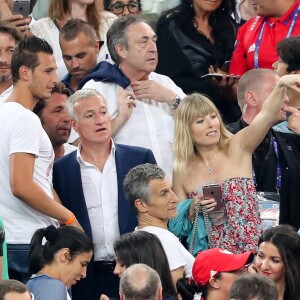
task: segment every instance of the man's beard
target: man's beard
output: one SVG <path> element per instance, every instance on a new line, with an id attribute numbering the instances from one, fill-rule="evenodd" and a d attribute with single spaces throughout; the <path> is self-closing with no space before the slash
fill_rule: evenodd
<path id="1" fill-rule="evenodd" d="M 12 75 L 10 74 L 8 75 L 0 75 L 0 83 L 3 83 L 8 81 L 12 79 Z"/>

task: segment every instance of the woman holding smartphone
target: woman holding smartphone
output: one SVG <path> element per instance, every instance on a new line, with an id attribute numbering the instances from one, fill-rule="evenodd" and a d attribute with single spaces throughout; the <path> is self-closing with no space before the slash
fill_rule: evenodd
<path id="1" fill-rule="evenodd" d="M 173 185 L 174 191 L 180 199 L 193 198 L 190 202 L 179 204 L 179 219 L 170 222 L 170 230 L 177 235 L 186 235 L 191 239 L 191 231 L 205 247 L 206 237 L 203 233 L 203 222 L 201 217 L 197 219 L 199 226 L 192 232 L 192 224 L 196 215 L 202 211 L 197 208 L 206 207 L 209 212 L 213 211 L 216 201 L 202 198 L 202 192 L 198 193 L 200 187 L 206 184 L 220 184 L 227 217 L 224 221 L 216 225 L 211 223 L 211 232 L 207 232 L 211 238 L 209 246 L 226 249 L 234 253 L 239 253 L 256 250 L 258 241 L 261 234 L 261 223 L 255 189 L 252 177 L 252 154 L 274 122 L 278 117 L 278 113 L 285 114 L 284 108 L 287 101 L 286 92 L 287 87 L 300 91 L 300 75 L 288 75 L 280 78 L 276 86 L 264 103 L 260 112 L 249 126 L 240 131 L 235 135 L 231 135 L 225 128 L 219 113 L 214 104 L 207 98 L 199 94 L 193 94 L 185 98 L 179 106 L 175 115 L 175 129 L 174 148 L 175 156 Z M 198 245 L 194 248 L 194 253 L 202 249 Z"/>

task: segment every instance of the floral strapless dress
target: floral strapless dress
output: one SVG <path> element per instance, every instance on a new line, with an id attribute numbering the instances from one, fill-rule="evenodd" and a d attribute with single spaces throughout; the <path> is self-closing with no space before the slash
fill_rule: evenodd
<path id="1" fill-rule="evenodd" d="M 226 208 L 227 216 L 227 220 L 224 224 L 218 225 L 212 225 L 212 236 L 210 248 L 222 248 L 230 251 L 234 253 L 241 253 L 247 251 L 257 251 L 259 237 L 262 233 L 260 216 L 257 198 L 256 195 L 256 190 L 252 179 L 241 177 L 226 180 L 221 183 L 222 195 Z"/>

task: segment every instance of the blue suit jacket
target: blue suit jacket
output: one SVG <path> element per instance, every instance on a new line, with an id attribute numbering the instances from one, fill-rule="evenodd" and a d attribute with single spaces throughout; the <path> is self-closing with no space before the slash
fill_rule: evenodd
<path id="1" fill-rule="evenodd" d="M 54 188 L 58 194 L 63 205 L 73 212 L 87 235 L 92 239 L 92 233 L 86 205 L 83 190 L 79 163 L 76 158 L 77 150 L 55 161 L 53 172 L 53 182 Z M 137 224 L 136 214 L 127 201 L 124 194 L 123 187 L 123 182 L 126 175 L 130 169 L 138 165 L 146 163 L 150 163 L 157 164 L 151 150 L 139 147 L 115 144 L 116 148 L 115 156 L 116 164 L 118 187 L 118 216 L 120 235 L 133 231 Z M 74 287 L 73 294 L 73 300 L 86 299 L 92 300 L 96 298 L 93 291 L 96 288 L 93 283 L 94 271 L 92 260 L 88 267 L 87 275 L 86 279 L 82 280 Z"/>

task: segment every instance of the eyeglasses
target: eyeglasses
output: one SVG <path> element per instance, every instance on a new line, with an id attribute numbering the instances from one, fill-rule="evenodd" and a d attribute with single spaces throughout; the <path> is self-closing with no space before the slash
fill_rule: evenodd
<path id="1" fill-rule="evenodd" d="M 122 14 L 124 10 L 124 7 L 128 7 L 127 8 L 130 13 L 135 13 L 139 12 L 140 8 L 140 4 L 137 2 L 129 2 L 128 4 L 124 4 L 120 2 L 116 2 L 109 7 L 112 12 L 117 15 Z"/>

